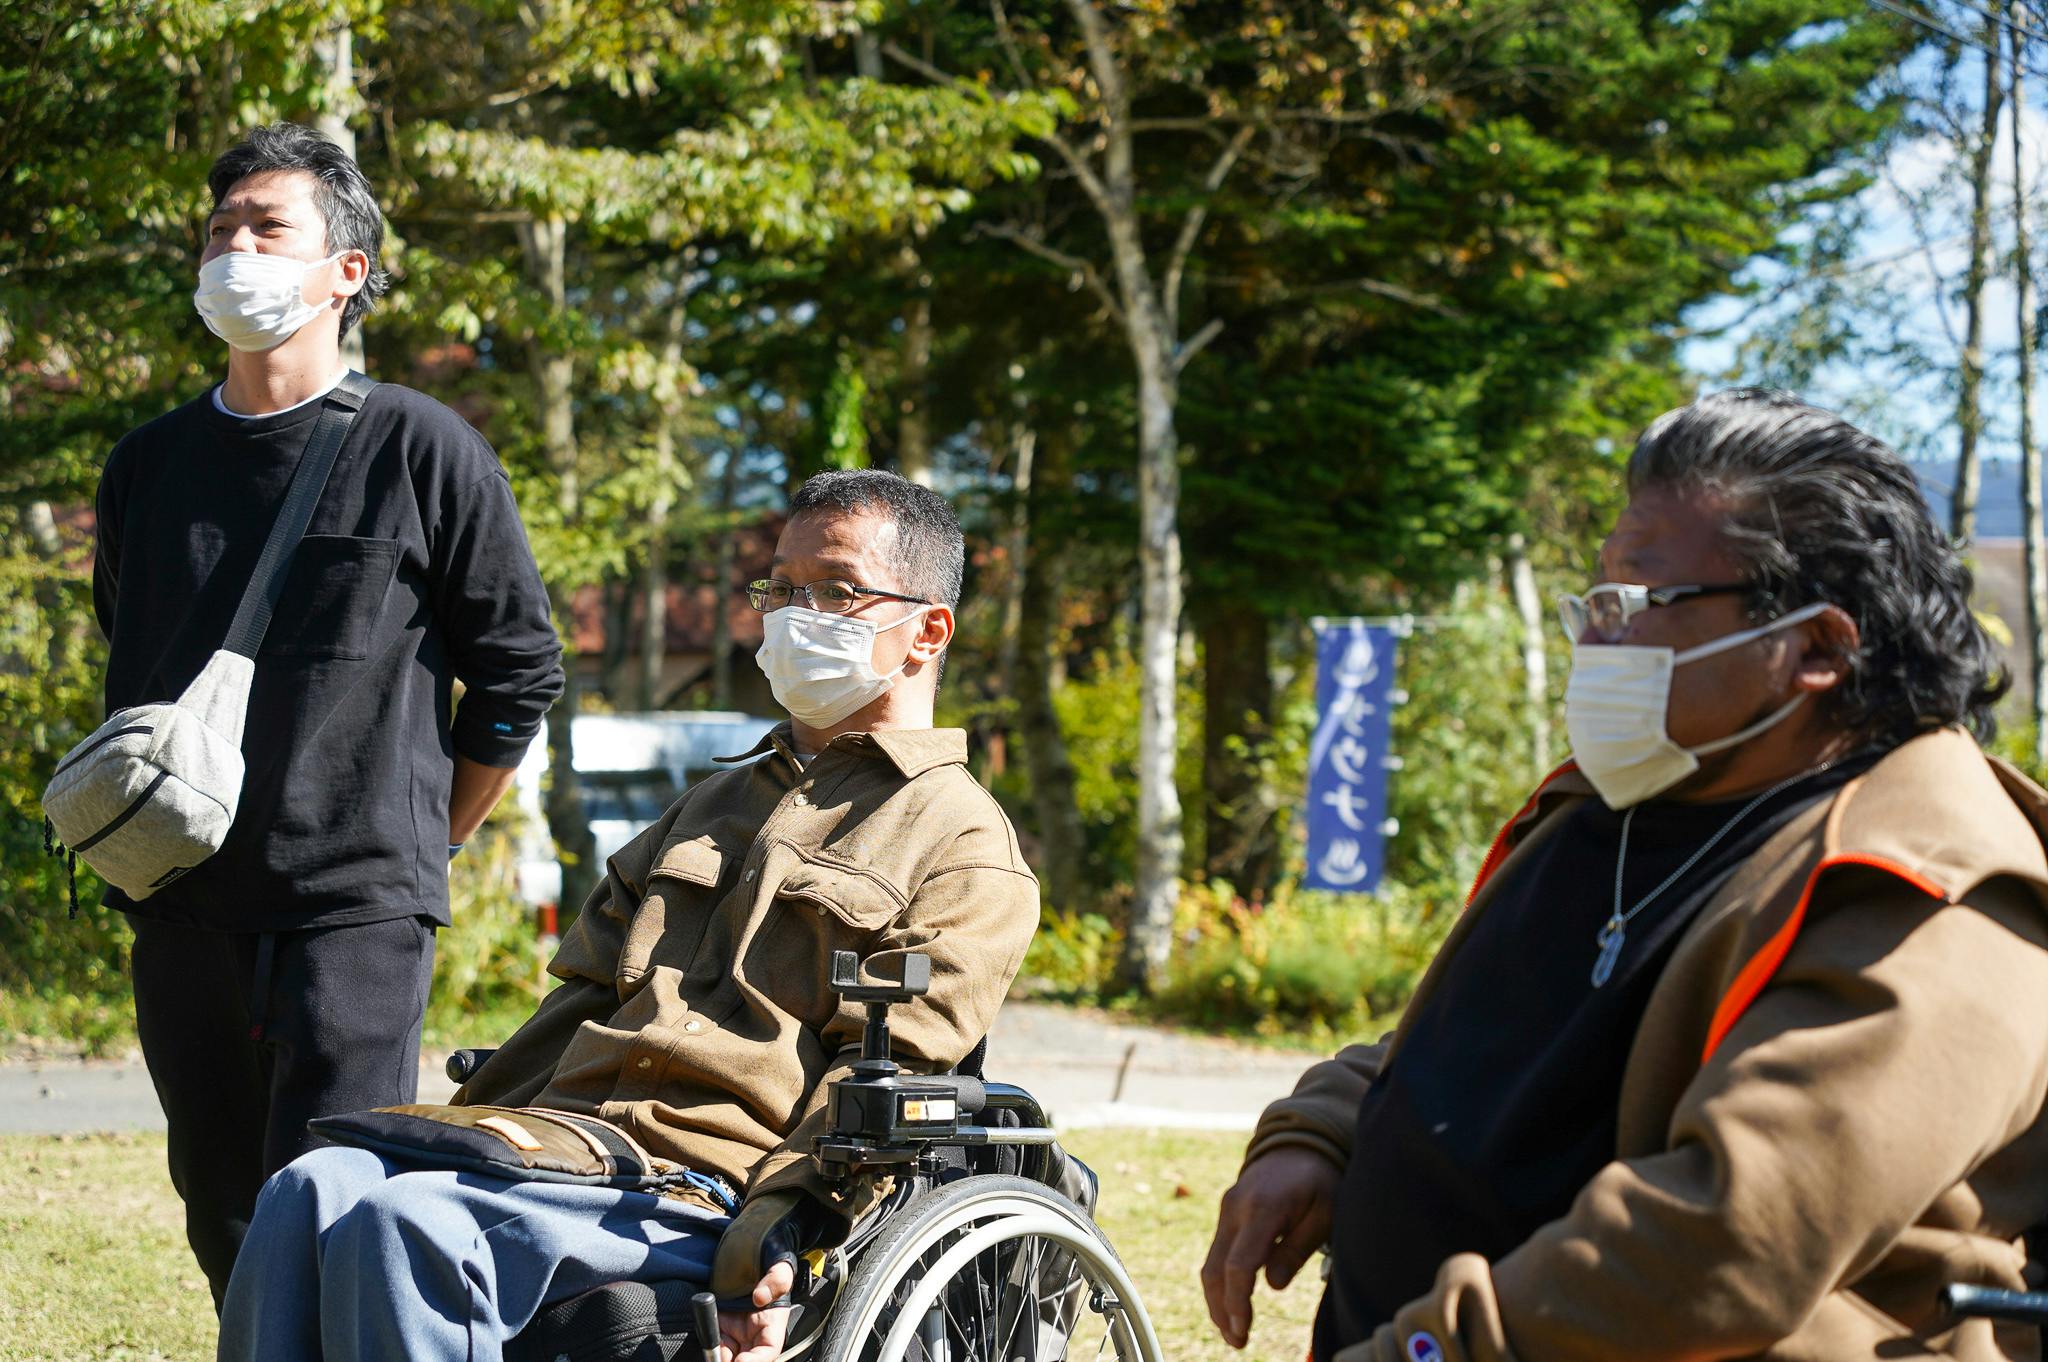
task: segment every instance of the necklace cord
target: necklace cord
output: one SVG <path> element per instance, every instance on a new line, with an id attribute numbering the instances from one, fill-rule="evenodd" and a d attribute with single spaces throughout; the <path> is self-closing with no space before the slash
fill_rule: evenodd
<path id="1" fill-rule="evenodd" d="M 1811 772 L 1803 771 L 1787 777 L 1751 799 L 1718 829 L 1676 869 L 1626 911 L 1622 907 L 1623 881 L 1632 820 L 1639 806 L 1631 806 L 1624 815 L 1617 857 L 1611 916 L 1596 933 L 1596 945 L 1600 952 L 1594 972 L 1593 986 L 1598 987 L 1605 982 L 1619 953 L 1628 925 L 1641 911 L 1694 868 L 1720 841 L 1758 807 L 1796 782 L 1829 769 L 1832 761 Z"/>

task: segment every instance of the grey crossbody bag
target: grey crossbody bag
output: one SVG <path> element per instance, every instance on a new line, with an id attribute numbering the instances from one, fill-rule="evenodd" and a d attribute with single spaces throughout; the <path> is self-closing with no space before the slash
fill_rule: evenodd
<path id="1" fill-rule="evenodd" d="M 61 761 L 43 793 L 46 851 L 84 862 L 133 901 L 145 899 L 218 851 L 235 819 L 245 771 L 241 745 L 255 663 L 289 567 L 354 419 L 377 384 L 351 370 L 328 395 L 222 646 L 177 700 L 125 708 L 112 715 Z M 78 911 L 74 883 L 70 911 Z"/>

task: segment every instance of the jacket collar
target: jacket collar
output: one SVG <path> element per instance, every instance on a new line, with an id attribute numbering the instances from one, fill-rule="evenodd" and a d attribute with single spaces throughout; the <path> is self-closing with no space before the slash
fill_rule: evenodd
<path id="1" fill-rule="evenodd" d="M 841 734 L 826 745 L 831 749 L 880 754 L 894 764 L 906 780 L 946 765 L 965 765 L 968 756 L 965 730 L 957 728 L 926 729 L 887 729 L 864 733 Z M 794 758 L 793 727 L 787 720 L 766 733 L 748 752 L 713 759 L 726 764 L 750 760 L 773 750 Z"/>

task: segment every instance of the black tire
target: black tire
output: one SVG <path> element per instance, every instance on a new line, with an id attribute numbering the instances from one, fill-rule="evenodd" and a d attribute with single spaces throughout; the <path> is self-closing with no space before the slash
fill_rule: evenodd
<path id="1" fill-rule="evenodd" d="M 1068 1356 L 1117 1358 L 1127 1362 L 1159 1362 L 1159 1348 L 1148 1317 L 1114 1250 L 1081 1207 L 1040 1183 L 1014 1176 L 988 1175 L 961 1178 L 918 1195 L 865 1248 L 831 1311 L 820 1353 L 821 1362 L 1062 1362 Z M 913 1323 L 902 1318 L 920 1294 L 935 1297 Z M 934 1274 L 949 1253 L 957 1261 L 942 1277 Z M 887 1347 L 893 1329 L 898 1346 Z M 968 1250 L 970 1236 L 981 1246 Z"/>

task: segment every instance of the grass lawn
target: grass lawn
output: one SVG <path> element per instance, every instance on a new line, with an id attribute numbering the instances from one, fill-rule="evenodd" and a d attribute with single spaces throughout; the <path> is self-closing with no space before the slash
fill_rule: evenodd
<path id="1" fill-rule="evenodd" d="M 141 1362 L 164 1359 L 205 1361 L 213 1356 L 213 1319 L 208 1292 L 183 1240 L 181 1209 L 165 1175 L 162 1135 L 0 1137 L 0 1362 Z M 1139 1285 L 1171 1362 L 1238 1357 L 1209 1330 L 1196 1271 L 1206 1250 L 1217 1196 L 1236 1169 L 1244 1137 L 1234 1134 L 1089 1130 L 1077 1132 L 1066 1144 L 1099 1171 L 1105 1192 L 1100 1221 Z M 1258 1321 L 1245 1356 L 1263 1362 L 1299 1362 L 1317 1295 L 1311 1272 L 1280 1297 L 1261 1289 Z"/>

